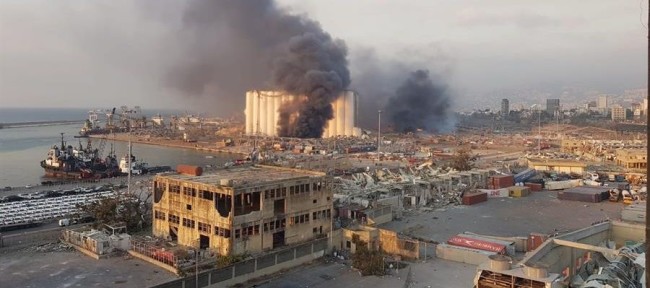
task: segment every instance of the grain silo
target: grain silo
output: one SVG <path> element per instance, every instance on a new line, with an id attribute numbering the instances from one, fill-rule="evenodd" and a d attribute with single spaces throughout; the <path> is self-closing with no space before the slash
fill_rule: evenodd
<path id="1" fill-rule="evenodd" d="M 297 96 L 278 91 L 267 91 L 251 90 L 246 93 L 246 108 L 245 113 L 246 117 L 245 132 L 248 135 L 271 136 L 278 136 L 278 121 L 280 118 L 280 108 L 284 105 L 289 103 L 295 100 Z M 322 135 L 323 138 L 339 136 L 360 136 L 361 130 L 356 127 L 356 108 L 358 95 L 352 91 L 343 91 L 335 101 L 331 104 L 333 109 L 334 115 L 333 119 L 329 120 Z"/>

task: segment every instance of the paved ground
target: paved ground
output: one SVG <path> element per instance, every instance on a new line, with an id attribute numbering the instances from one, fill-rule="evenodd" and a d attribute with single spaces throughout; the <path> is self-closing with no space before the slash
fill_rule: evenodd
<path id="1" fill-rule="evenodd" d="M 529 197 L 519 198 L 490 198 L 488 201 L 471 206 L 452 206 L 428 212 L 420 211 L 413 211 L 406 213 L 407 217 L 403 217 L 401 221 L 394 221 L 381 226 L 383 228 L 405 233 L 439 242 L 445 242 L 451 236 L 466 231 L 481 234 L 499 236 L 526 236 L 532 232 L 552 234 L 555 230 L 565 232 L 582 228 L 600 220 L 608 219 L 619 219 L 623 204 L 610 202 L 590 203 L 558 200 L 555 192 L 543 191 L 545 192 L 533 192 Z"/>
<path id="2" fill-rule="evenodd" d="M 418 237 L 444 242 L 452 235 L 466 231 L 482 234 L 502 236 L 525 236 L 532 232 L 550 233 L 574 230 L 604 219 L 619 219 L 623 204 L 609 202 L 589 203 L 556 200 L 556 192 L 536 192 L 526 198 L 491 198 L 486 202 L 471 206 L 456 206 L 430 211 L 411 211 L 400 221 L 394 221 L 382 227 L 409 233 Z M 100 260 L 94 260 L 75 252 L 55 252 L 45 253 L 22 249 L 17 251 L 0 252 L 0 271 L 3 286 L 12 287 L 145 287 L 175 279 L 171 274 L 139 260 L 126 260 L 120 257 Z M 320 261 L 276 276 L 270 280 L 259 283 L 261 287 L 404 287 L 409 267 L 393 275 L 381 277 L 370 276 L 362 277 L 348 266 L 339 263 Z M 476 266 L 435 259 L 430 259 L 425 262 L 410 263 L 412 287 L 471 287 Z"/>
<path id="3" fill-rule="evenodd" d="M 436 259 L 425 262 L 411 263 L 406 267 L 398 272 L 394 270 L 391 275 L 381 277 L 375 276 L 361 277 L 358 272 L 343 264 L 319 262 L 285 273 L 273 279 L 248 285 L 248 287 L 281 288 L 326 287 L 362 287 L 385 288 L 398 288 L 405 287 L 408 278 L 411 287 L 453 288 L 460 287 L 472 287 L 472 279 L 476 270 L 476 266 Z M 409 271 L 412 276 L 408 277 Z"/>
<path id="4" fill-rule="evenodd" d="M 41 252 L 29 249 L 5 252 L 0 255 L 0 273 L 2 280 L 0 287 L 23 287 L 28 288 L 53 287 L 132 287 L 136 288 L 147 287 L 176 279 L 175 275 L 142 261 L 134 259 L 125 260 L 122 256 L 107 259 L 95 260 L 75 251 L 61 252 Z"/>
<path id="5" fill-rule="evenodd" d="M 619 219 L 623 205 L 619 203 L 602 202 L 598 203 L 588 203 L 557 200 L 555 192 L 536 192 L 526 198 L 492 198 L 486 202 L 471 206 L 452 206 L 434 211 L 411 211 L 400 221 L 394 221 L 382 226 L 393 230 L 407 232 L 419 237 L 439 242 L 445 242 L 450 236 L 467 231 L 482 234 L 500 236 L 525 236 L 532 232 L 551 233 L 555 231 L 566 232 L 581 228 L 604 219 Z M 381 277 L 372 276 L 362 277 L 346 264 L 318 262 L 277 276 L 273 279 L 254 283 L 261 287 L 373 287 L 377 288 L 404 287 L 408 270 L 403 268 L 399 274 Z M 421 261 L 409 265 L 411 272 L 411 287 L 439 287 L 444 288 L 471 287 L 476 270 L 476 266 L 434 258 L 425 262 Z"/>

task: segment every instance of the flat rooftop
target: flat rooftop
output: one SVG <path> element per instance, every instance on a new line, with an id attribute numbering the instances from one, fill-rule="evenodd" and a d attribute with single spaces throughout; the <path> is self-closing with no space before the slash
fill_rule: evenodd
<path id="1" fill-rule="evenodd" d="M 587 167 L 586 163 L 579 161 L 564 159 L 546 159 L 534 158 L 530 158 L 528 159 L 529 165 L 542 166 L 557 166 L 582 167 Z"/>
<path id="2" fill-rule="evenodd" d="M 161 174 L 158 177 L 186 182 L 191 182 L 216 186 L 226 186 L 235 188 L 259 185 L 270 182 L 280 181 L 311 177 L 322 177 L 326 174 L 319 172 L 306 170 L 260 165 L 242 166 L 207 171 L 200 176 L 196 176 L 192 175 L 175 173 Z"/>

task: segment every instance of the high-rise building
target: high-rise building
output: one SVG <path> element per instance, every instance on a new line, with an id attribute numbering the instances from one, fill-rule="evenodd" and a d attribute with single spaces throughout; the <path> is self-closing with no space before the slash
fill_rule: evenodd
<path id="1" fill-rule="evenodd" d="M 597 108 L 602 109 L 606 109 L 608 106 L 608 97 L 606 94 L 598 95 Z"/>
<path id="2" fill-rule="evenodd" d="M 509 115 L 510 108 L 509 107 L 509 100 L 507 99 L 502 99 L 501 102 L 501 113 L 504 117 L 505 116 Z"/>
<path id="3" fill-rule="evenodd" d="M 547 99 L 546 104 L 546 112 L 550 115 L 554 115 L 560 111 L 560 99 Z"/>
<path id="4" fill-rule="evenodd" d="M 310 240 L 330 232 L 331 226 L 333 195 L 324 173 L 287 168 L 254 165 L 215 170 L 205 174 L 199 172 L 185 174 L 175 173 L 164 173 L 154 177 L 153 218 L 153 232 L 155 236 L 172 239 L 183 245 L 192 247 L 209 248 L 221 255 L 228 255 L 248 253 L 258 253 L 263 251 Z"/>
<path id="5" fill-rule="evenodd" d="M 619 105 L 615 105 L 611 107 L 611 119 L 614 121 L 622 121 L 626 120 L 626 109 L 623 107 Z"/>

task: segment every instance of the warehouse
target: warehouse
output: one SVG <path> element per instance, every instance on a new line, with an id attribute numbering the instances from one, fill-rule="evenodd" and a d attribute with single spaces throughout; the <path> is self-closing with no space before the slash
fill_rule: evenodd
<path id="1" fill-rule="evenodd" d="M 216 170 L 204 175 L 200 173 L 192 174 L 169 173 L 155 176 L 153 235 L 177 241 L 179 244 L 192 247 L 210 248 L 222 255 L 229 255 L 247 253 L 255 253 L 309 240 L 329 233 L 331 228 L 332 194 L 326 182 L 325 174 L 302 170 L 265 166 L 248 166 Z"/>
<path id="2" fill-rule="evenodd" d="M 553 171 L 565 173 L 570 173 L 583 174 L 586 168 L 586 164 L 582 162 L 570 160 L 560 159 L 528 159 L 528 167 L 534 169 L 538 171 Z"/>

